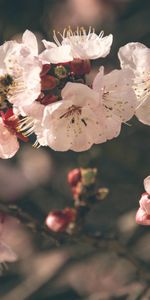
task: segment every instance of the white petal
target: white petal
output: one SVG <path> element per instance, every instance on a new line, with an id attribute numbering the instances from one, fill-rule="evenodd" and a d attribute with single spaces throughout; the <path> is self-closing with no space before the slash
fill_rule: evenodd
<path id="1" fill-rule="evenodd" d="M 150 125 L 150 95 L 144 102 L 136 111 L 136 113 L 135 113 L 140 122 L 141 122 L 147 125 Z"/>
<path id="2" fill-rule="evenodd" d="M 58 47 L 53 48 L 55 47 L 49 49 L 49 48 L 42 52 L 40 56 L 41 59 L 48 62 L 48 63 L 52 63 L 54 64 L 68 62 L 73 60 L 73 59 L 70 46 L 69 45 L 66 45 Z"/>
<path id="3" fill-rule="evenodd" d="M 118 55 L 120 60 L 121 66 L 123 68 L 130 68 L 137 72 L 137 71 L 142 73 L 144 70 L 144 72 L 150 70 L 150 49 L 148 48 L 144 45 L 140 43 L 129 43 L 119 49 Z"/>
<path id="4" fill-rule="evenodd" d="M 0 158 L 7 159 L 13 157 L 15 155 L 19 148 L 19 144 L 17 140 L 16 135 L 12 133 L 5 127 L 4 126 L 1 117 L 0 120 Z"/>
<path id="5" fill-rule="evenodd" d="M 27 47 L 28 48 L 30 49 L 32 55 L 33 55 L 37 56 L 38 54 L 38 46 L 36 37 L 31 31 L 27 30 L 26 30 L 23 35 L 22 37 L 22 41 Z"/>
<path id="6" fill-rule="evenodd" d="M 83 84 L 79 83 L 74 83 L 68 82 L 63 89 L 61 93 L 62 97 L 64 100 L 64 101 L 68 100 L 73 102 L 74 105 L 85 105 L 92 106 L 92 108 L 96 105 L 98 105 L 100 100 L 99 101 L 99 97 L 98 93 L 93 90 L 87 86 Z"/>
<path id="7" fill-rule="evenodd" d="M 97 39 L 99 40 L 94 42 L 93 47 L 91 47 L 90 46 L 92 46 L 92 43 L 91 41 L 90 43 L 91 45 L 90 44 L 89 46 L 89 50 L 91 52 L 91 56 L 89 52 L 89 54 L 91 59 L 97 59 L 95 58 L 105 57 L 109 54 L 111 46 L 113 41 L 113 37 L 112 34 L 109 35 L 103 38 Z M 93 51 L 93 56 L 92 54 Z"/>
<path id="8" fill-rule="evenodd" d="M 74 58 L 87 59 L 95 59 L 100 57 L 104 57 L 109 54 L 113 39 L 113 37 L 110 33 L 110 35 L 105 37 L 104 38 L 100 37 L 94 33 L 91 34 L 87 36 L 85 35 L 77 36 L 79 35 L 72 36 L 65 38 L 64 39 L 62 42 L 63 45 L 70 45 L 72 49 L 73 56 Z"/>
<path id="9" fill-rule="evenodd" d="M 27 57 L 22 61 L 22 65 L 19 65 L 20 61 L 18 61 L 18 68 L 20 68 L 20 72 L 17 76 L 15 70 L 15 65 L 13 71 L 17 81 L 16 88 L 12 91 L 12 95 L 9 96 L 9 101 L 15 105 L 18 106 L 22 106 L 29 105 L 38 98 L 39 95 L 41 91 L 41 83 L 40 74 L 42 67 L 41 63 L 35 58 L 31 59 Z M 23 59 L 21 56 L 19 60 Z"/>
<path id="10" fill-rule="evenodd" d="M 145 190 L 150 196 L 150 176 L 146 177 L 144 180 L 144 184 Z"/>
<path id="11" fill-rule="evenodd" d="M 55 48 L 57 48 L 57 45 L 54 43 L 49 41 L 43 40 L 42 41 L 46 49 Z"/>
<path id="12" fill-rule="evenodd" d="M 112 139 L 116 137 L 120 134 L 121 126 L 121 122 L 119 117 L 114 114 L 111 113 L 110 110 L 103 108 L 104 112 L 104 132 L 106 140 L 108 140 Z"/>
<path id="13" fill-rule="evenodd" d="M 137 101 L 136 96 L 132 87 L 133 83 L 133 72 L 128 69 L 124 70 L 115 70 L 108 74 L 104 76 L 104 85 L 106 92 L 109 92 L 104 97 L 103 101 L 103 105 L 110 110 L 114 114 L 119 117 L 122 122 L 126 122 L 128 120 L 134 115 L 136 106 L 137 106 Z"/>
<path id="14" fill-rule="evenodd" d="M 102 95 L 104 87 L 104 68 L 102 65 L 99 70 L 99 71 L 94 79 L 93 84 L 93 90 L 94 90 L 100 94 L 101 95 Z"/>

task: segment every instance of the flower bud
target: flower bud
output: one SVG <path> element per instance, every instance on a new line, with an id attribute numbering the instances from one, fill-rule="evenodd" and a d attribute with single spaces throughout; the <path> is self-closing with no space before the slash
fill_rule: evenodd
<path id="1" fill-rule="evenodd" d="M 81 180 L 81 169 L 79 168 L 78 168 L 71 170 L 68 174 L 68 182 L 71 187 L 75 187 Z"/>
<path id="2" fill-rule="evenodd" d="M 86 169 L 81 169 L 82 182 L 84 186 L 88 186 L 95 183 L 96 180 L 97 170 L 96 168 L 88 168 Z"/>
<path id="3" fill-rule="evenodd" d="M 67 72 L 66 68 L 62 65 L 59 65 L 55 67 L 55 71 L 54 71 L 56 76 L 60 79 L 66 78 L 67 76 Z"/>
<path id="4" fill-rule="evenodd" d="M 70 62 L 71 72 L 72 72 L 76 75 L 81 76 L 89 73 L 91 69 L 90 61 L 88 60 L 74 59 L 74 60 Z"/>
<path id="5" fill-rule="evenodd" d="M 50 69 L 51 69 L 51 65 L 50 64 L 47 64 L 43 65 L 43 66 L 42 70 L 40 74 L 41 77 L 47 74 Z"/>
<path id="6" fill-rule="evenodd" d="M 45 222 L 49 229 L 55 232 L 62 232 L 67 230 L 71 224 L 75 221 L 76 217 L 76 210 L 71 208 L 66 208 L 63 210 L 56 210 L 50 213 L 49 214 L 47 217 Z"/>
<path id="7" fill-rule="evenodd" d="M 150 195 L 148 193 L 144 193 L 144 195 L 143 193 L 139 202 L 140 206 L 140 207 L 137 212 L 136 215 L 136 223 L 143 225 L 149 225 L 150 227 Z"/>
<path id="8" fill-rule="evenodd" d="M 49 75 L 44 75 L 43 77 L 42 75 L 41 82 L 41 89 L 44 90 L 54 89 L 57 85 L 58 84 L 58 80 L 53 76 Z"/>

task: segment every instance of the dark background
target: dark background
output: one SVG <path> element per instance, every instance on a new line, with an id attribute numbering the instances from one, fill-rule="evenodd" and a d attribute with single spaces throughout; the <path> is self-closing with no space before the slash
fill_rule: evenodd
<path id="1" fill-rule="evenodd" d="M 62 208 L 73 204 L 66 178 L 68 170 L 78 167 L 96 167 L 98 171 L 98 177 L 99 185 L 108 187 L 110 191 L 107 200 L 97 205 L 89 214 L 86 221 L 86 229 L 90 232 L 99 232 L 104 235 L 109 236 L 117 233 L 121 241 L 127 245 L 128 251 L 133 250 L 144 266 L 149 266 L 150 252 L 150 239 L 149 228 L 135 225 L 135 213 L 138 207 L 138 202 L 140 195 L 144 190 L 143 179 L 149 175 L 150 153 L 149 127 L 142 124 L 135 118 L 129 122 L 131 126 L 124 125 L 119 137 L 101 145 L 94 146 L 88 151 L 81 153 L 77 153 L 70 151 L 65 153 L 57 152 L 47 148 L 33 149 L 31 145 L 23 145 L 15 157 L 9 160 L 0 160 L 0 196 L 2 200 L 17 204 L 40 220 L 53 208 Z M 139 41 L 150 47 L 150 0 L 87 0 L 67 0 L 29 0 L 15 0 L 11 1 L 5 0 L 0 0 L 0 37 L 1 43 L 12 38 L 17 38 L 27 29 L 33 31 L 39 40 L 39 48 L 42 49 L 41 38 L 52 40 L 53 29 L 61 31 L 70 24 L 74 28 L 80 25 L 86 28 L 91 25 L 96 28 L 97 33 L 104 29 L 105 34 L 113 33 L 114 38 L 111 54 L 104 59 L 100 59 L 93 63 L 93 67 L 96 71 L 102 63 L 106 67 L 106 71 L 119 67 L 117 52 L 122 45 L 132 41 Z M 100 251 L 91 251 L 91 244 L 83 244 L 78 242 L 75 249 L 78 254 L 73 253 L 75 262 L 59 272 L 56 277 L 63 277 L 61 287 L 53 280 L 49 282 L 48 278 L 41 284 L 44 288 L 39 289 L 40 285 L 26 298 L 12 298 L 12 300 L 30 299 L 34 300 L 59 299 L 69 300 L 78 299 L 100 300 L 115 299 L 150 299 L 148 295 L 137 298 L 139 293 L 145 288 L 145 281 L 137 279 L 134 272 L 131 277 L 129 274 L 133 267 L 123 262 L 109 250 L 107 255 Z M 45 251 L 52 248 L 48 241 L 44 241 L 40 236 L 31 234 L 23 227 L 21 235 L 22 241 L 18 242 L 17 232 L 12 236 L 17 240 L 16 244 L 10 240 L 21 258 L 21 264 L 13 264 L 0 280 L 1 294 L 6 294 L 12 289 L 20 286 L 26 276 L 25 265 L 33 261 L 33 257 L 45 255 Z M 123 283 L 117 280 L 112 270 L 119 263 L 123 267 L 116 271 L 119 277 L 124 275 Z M 103 274 L 103 268 L 109 282 L 101 285 Z M 91 257 L 96 260 L 96 265 L 100 264 L 99 269 L 95 271 L 95 264 L 91 262 Z M 90 252 L 90 256 L 83 267 L 82 262 Z M 105 260 L 105 267 L 100 265 Z M 125 290 L 118 294 L 121 288 Z M 63 255 L 60 249 L 59 256 Z M 114 265 L 110 267 L 112 260 Z M 90 269 L 86 270 L 88 264 Z M 114 289 L 116 281 L 118 284 Z M 32 270 L 27 271 L 32 274 Z M 100 282 L 96 282 L 98 277 Z M 70 248 L 74 249 L 73 244 Z M 41 261 L 42 266 L 45 263 Z M 110 291 L 107 290 L 110 285 Z"/>

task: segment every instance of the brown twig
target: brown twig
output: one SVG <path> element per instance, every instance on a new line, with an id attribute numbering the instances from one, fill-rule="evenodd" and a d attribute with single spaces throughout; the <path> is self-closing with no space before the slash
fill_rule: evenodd
<path id="1" fill-rule="evenodd" d="M 98 237 L 89 235 L 85 233 L 83 229 L 75 234 L 71 235 L 64 233 L 55 233 L 49 230 L 46 226 L 42 224 L 36 219 L 30 213 L 25 211 L 19 207 L 15 205 L 11 205 L 4 202 L 0 201 L 0 212 L 2 212 L 12 216 L 20 220 L 20 222 L 24 224 L 31 230 L 36 233 L 40 234 L 45 238 L 53 245 L 57 247 L 61 245 L 65 245 L 76 244 L 81 241 L 93 246 L 93 248 L 102 250 L 107 249 L 111 250 L 117 254 L 122 256 L 132 263 L 135 267 L 140 280 L 144 280 L 146 283 L 150 283 L 150 275 L 147 269 L 140 261 L 132 252 L 132 251 L 122 244 L 120 242 L 117 238 L 108 239 L 107 237 Z"/>

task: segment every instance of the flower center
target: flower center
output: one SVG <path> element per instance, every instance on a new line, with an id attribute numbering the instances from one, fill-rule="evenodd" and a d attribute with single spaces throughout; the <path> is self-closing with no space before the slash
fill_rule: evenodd
<path id="1" fill-rule="evenodd" d="M 65 118 L 67 118 L 69 120 L 69 124 L 74 125 L 76 126 L 74 127 L 78 127 L 78 128 L 81 133 L 81 122 L 83 123 L 86 128 L 87 124 L 86 121 L 83 117 L 82 119 L 82 108 L 81 106 L 77 106 L 73 105 L 71 106 L 70 106 L 66 112 L 60 116 L 60 119 Z"/>
<path id="2" fill-rule="evenodd" d="M 12 86 L 14 82 L 12 77 L 8 74 L 5 75 L 0 77 L 0 104 L 2 104 L 4 100 L 7 100 L 7 96 L 10 90 L 11 85 Z"/>

